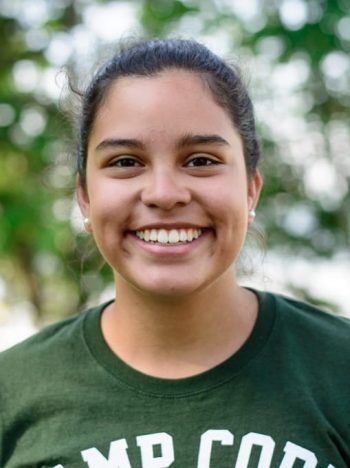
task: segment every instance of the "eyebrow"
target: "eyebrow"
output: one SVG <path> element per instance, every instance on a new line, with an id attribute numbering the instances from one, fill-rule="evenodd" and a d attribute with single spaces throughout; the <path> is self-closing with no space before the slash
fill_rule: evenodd
<path id="1" fill-rule="evenodd" d="M 201 135 L 199 134 L 186 134 L 180 138 L 176 144 L 176 148 L 180 148 L 193 145 L 207 144 L 208 145 L 221 145 L 230 146 L 229 142 L 222 137 L 216 134 Z M 141 141 L 137 139 L 129 138 L 106 138 L 97 145 L 95 149 L 98 151 L 100 151 L 104 149 L 120 147 L 128 147 L 134 149 L 145 150 L 145 144 Z"/>
<path id="2" fill-rule="evenodd" d="M 97 145 L 95 149 L 98 151 L 100 151 L 107 148 L 124 147 L 129 147 L 135 149 L 144 149 L 145 145 L 139 140 L 135 139 L 123 138 L 107 138 L 102 141 Z"/>
<path id="3" fill-rule="evenodd" d="M 196 145 L 203 144 L 221 145 L 230 146 L 228 141 L 222 137 L 216 134 L 201 135 L 191 134 L 187 134 L 181 137 L 176 146 L 180 148 L 186 146 Z"/>

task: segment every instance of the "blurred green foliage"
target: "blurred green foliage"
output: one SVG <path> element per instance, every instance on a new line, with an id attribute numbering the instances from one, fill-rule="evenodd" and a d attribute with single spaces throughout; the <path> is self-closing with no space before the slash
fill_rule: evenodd
<path id="1" fill-rule="evenodd" d="M 215 46 L 218 52 L 233 53 L 249 71 L 251 88 L 257 107 L 258 122 L 264 154 L 263 168 L 265 187 L 259 208 L 258 221 L 265 232 L 269 248 L 288 254 L 310 257 L 332 257 L 349 249 L 350 227 L 349 163 L 350 129 L 350 9 L 347 0 L 278 0 L 257 2 L 258 9 L 251 8 L 256 2 L 200 0 L 145 0 L 138 2 L 130 2 L 139 25 L 138 35 L 150 37 L 182 35 L 196 38 Z M 79 216 L 74 207 L 74 144 L 69 144 L 71 128 L 59 109 L 60 97 L 52 92 L 54 82 L 59 79 L 59 70 L 62 66 L 79 73 L 79 48 L 73 49 L 65 55 L 62 47 L 83 31 L 87 8 L 128 2 L 67 0 L 63 1 L 3 0 L 0 4 L 0 194 L 0 275 L 5 283 L 9 302 L 26 300 L 32 304 L 39 321 L 49 317 L 68 315 L 102 292 L 111 279 L 110 273 L 95 253 L 89 255 L 85 234 L 79 228 Z M 294 80 L 294 86 L 283 90 L 276 85 Z M 107 45 L 95 37 L 96 52 Z M 288 124 L 287 117 L 288 112 L 294 112 Z M 279 127 L 286 114 L 285 127 Z M 294 127 L 293 137 L 287 130 Z"/>

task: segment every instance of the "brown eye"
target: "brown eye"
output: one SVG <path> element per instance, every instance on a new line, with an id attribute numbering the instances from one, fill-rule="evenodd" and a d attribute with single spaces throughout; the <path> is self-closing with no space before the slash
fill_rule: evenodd
<path id="1" fill-rule="evenodd" d="M 193 158 L 186 164 L 190 167 L 196 167 L 209 166 L 219 164 L 219 162 L 218 161 L 208 157 L 204 156 L 198 156 Z"/>
<path id="2" fill-rule="evenodd" d="M 135 167 L 139 167 L 142 165 L 136 159 L 129 157 L 122 157 L 113 161 L 112 161 L 110 165 L 113 166 L 123 168 Z"/>

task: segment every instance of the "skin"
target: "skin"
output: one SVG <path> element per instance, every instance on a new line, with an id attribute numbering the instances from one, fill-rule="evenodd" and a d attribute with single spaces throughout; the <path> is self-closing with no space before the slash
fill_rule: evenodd
<path id="1" fill-rule="evenodd" d="M 132 367 L 150 375 L 167 378 L 179 378 L 197 374 L 211 368 L 230 356 L 246 341 L 255 323 L 258 307 L 255 295 L 236 284 L 234 265 L 245 239 L 249 222 L 248 210 L 256 207 L 262 183 L 260 173 L 247 177 L 241 139 L 226 111 L 216 103 L 205 83 L 193 73 L 179 70 L 167 70 L 152 78 L 138 77 L 121 78 L 112 85 L 96 117 L 89 141 L 87 165 L 87 191 L 83 189 L 77 178 L 77 195 L 82 214 L 90 219 L 88 230 L 92 233 L 99 249 L 114 272 L 118 299 L 103 312 L 101 329 L 110 348 Z M 180 245 L 157 245 L 146 243 L 135 236 L 135 231 L 150 228 L 199 228 L 203 234 L 193 242 Z"/>

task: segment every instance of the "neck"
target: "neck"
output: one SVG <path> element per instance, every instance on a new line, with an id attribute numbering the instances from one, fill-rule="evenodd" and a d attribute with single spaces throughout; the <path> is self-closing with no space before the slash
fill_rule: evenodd
<path id="1" fill-rule="evenodd" d="M 182 378 L 200 373 L 213 367 L 226 359 L 239 349 L 249 336 L 255 323 L 258 305 L 254 294 L 238 286 L 230 274 L 218 280 L 217 284 L 195 294 L 182 297 L 155 297 L 141 293 L 117 278 L 118 291 L 117 300 L 106 309 L 102 317 L 102 331 L 109 346 L 119 357 L 132 367 L 142 372 L 156 377 L 169 378 Z"/>

